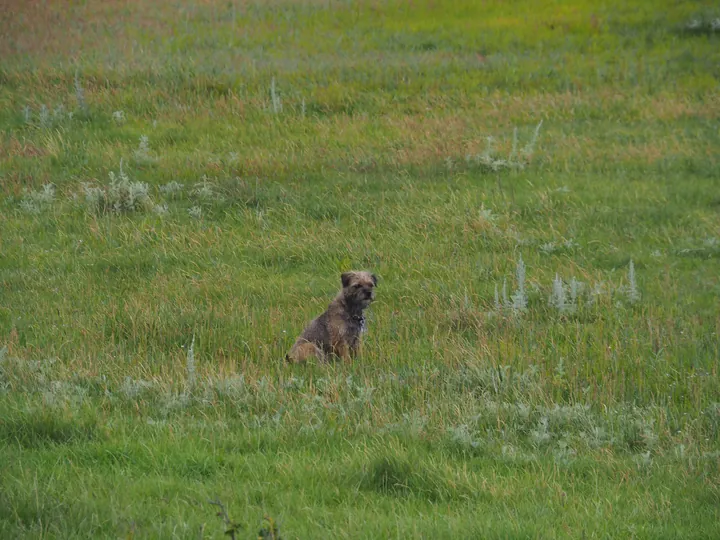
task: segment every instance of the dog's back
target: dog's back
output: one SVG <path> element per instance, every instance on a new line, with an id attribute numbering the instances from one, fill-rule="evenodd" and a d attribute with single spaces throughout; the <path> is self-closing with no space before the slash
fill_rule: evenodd
<path id="1" fill-rule="evenodd" d="M 325 361 L 328 355 L 332 353 L 330 334 L 328 330 L 328 313 L 327 311 L 322 314 L 310 322 L 297 339 L 290 351 L 286 356 L 286 360 L 296 363 L 305 362 L 308 358 L 315 357 L 321 361 Z"/>

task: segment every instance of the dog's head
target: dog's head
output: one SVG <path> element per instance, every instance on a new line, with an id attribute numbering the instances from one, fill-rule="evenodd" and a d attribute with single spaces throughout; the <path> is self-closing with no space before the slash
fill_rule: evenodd
<path id="1" fill-rule="evenodd" d="M 344 297 L 349 304 L 357 305 L 362 309 L 366 308 L 374 299 L 375 296 L 374 289 L 377 284 L 377 277 L 373 274 L 363 271 L 344 272 L 341 276 Z"/>

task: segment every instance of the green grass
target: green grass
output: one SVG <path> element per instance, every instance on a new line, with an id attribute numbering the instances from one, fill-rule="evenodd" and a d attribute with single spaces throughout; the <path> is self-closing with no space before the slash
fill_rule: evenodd
<path id="1" fill-rule="evenodd" d="M 720 535 L 720 185 L 718 9 L 710 2 L 346 2 L 342 0 L 114 3 L 91 1 L 65 6 L 19 2 L 0 14 L 0 498 L 0 538 L 223 538 L 230 527 L 238 538 L 270 537 L 273 522 L 283 538 L 626 538 L 710 538 Z M 340 272 L 363 268 L 381 277 L 362 357 L 350 365 L 291 367 L 281 361 L 303 324 L 322 311 L 338 287 Z M 526 265 L 527 310 L 495 305 L 516 292 L 518 261 Z M 569 303 L 572 279 L 582 284 L 568 309 L 561 311 L 548 302 L 558 275 Z M 522 154 L 542 120 L 532 154 Z M 630 293 L 631 260 L 639 299 Z M 493 136 L 494 158 L 483 158 Z"/>

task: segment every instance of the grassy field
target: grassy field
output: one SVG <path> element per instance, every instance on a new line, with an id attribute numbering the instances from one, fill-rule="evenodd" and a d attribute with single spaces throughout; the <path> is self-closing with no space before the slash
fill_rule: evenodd
<path id="1" fill-rule="evenodd" d="M 0 10 L 0 538 L 225 538 L 363 538 L 718 538 L 720 528 L 720 12 L 714 2 L 339 0 L 52 2 L 10 0 Z M 347 269 L 369 269 L 381 277 L 362 357 L 347 365 L 288 367 L 281 359 L 306 322 L 325 308 Z"/>

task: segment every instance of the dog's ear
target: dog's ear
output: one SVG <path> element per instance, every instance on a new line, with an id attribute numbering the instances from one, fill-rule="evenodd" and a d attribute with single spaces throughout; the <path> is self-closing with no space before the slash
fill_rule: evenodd
<path id="1" fill-rule="evenodd" d="M 376 286 L 378 281 L 378 279 L 376 275 L 375 274 L 371 274 L 371 278 L 373 282 L 373 285 Z"/>
<path id="2" fill-rule="evenodd" d="M 346 272 L 342 274 L 341 275 L 341 280 L 342 286 L 343 288 L 347 288 L 350 284 L 351 280 L 354 275 L 354 272 Z"/>

